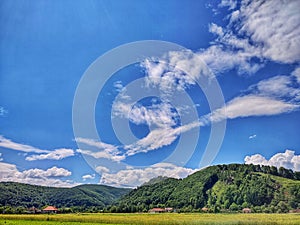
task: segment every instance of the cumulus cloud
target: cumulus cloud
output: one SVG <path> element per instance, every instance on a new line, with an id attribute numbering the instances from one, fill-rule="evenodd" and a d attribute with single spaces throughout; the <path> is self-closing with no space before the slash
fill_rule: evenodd
<path id="1" fill-rule="evenodd" d="M 63 168 L 59 168 L 55 166 L 46 170 L 36 169 L 37 168 L 33 169 L 26 170 L 22 172 L 22 176 L 25 178 L 40 178 L 57 177 L 63 177 L 70 176 L 72 173 L 69 171 Z"/>
<path id="2" fill-rule="evenodd" d="M 116 173 L 103 173 L 100 182 L 102 184 L 115 186 L 120 187 L 136 187 L 148 181 L 153 178 L 160 176 L 163 176 L 177 178 L 183 178 L 197 171 L 189 168 L 180 167 L 169 163 L 159 163 L 147 168 L 137 169 L 129 169 L 121 170 Z"/>
<path id="3" fill-rule="evenodd" d="M 102 166 L 97 166 L 95 169 L 96 172 L 100 174 L 105 173 L 109 173 L 110 172 L 109 168 Z"/>
<path id="4" fill-rule="evenodd" d="M 0 181 L 3 182 L 9 182 L 7 181 L 15 182 L 19 182 L 45 186 L 68 187 L 74 186 L 75 184 L 69 181 L 64 181 L 59 178 L 61 178 L 71 176 L 71 171 L 69 171 L 63 168 L 59 168 L 55 166 L 46 170 L 37 169 L 37 168 L 21 171 L 17 169 L 16 165 L 2 162 L 0 162 Z"/>
<path id="5" fill-rule="evenodd" d="M 40 160 L 60 160 L 67 157 L 74 156 L 74 150 L 70 149 L 67 149 L 63 148 L 61 149 L 57 149 L 46 154 L 34 155 L 29 156 L 25 158 L 25 159 L 29 161 Z"/>
<path id="6" fill-rule="evenodd" d="M 295 151 L 291 150 L 285 150 L 285 152 L 283 153 L 278 153 L 274 155 L 268 160 L 263 156 L 259 154 L 257 154 L 250 156 L 246 156 L 244 160 L 245 164 L 264 165 L 274 166 L 278 168 L 280 167 L 284 167 L 296 171 L 300 171 L 300 157 L 299 155 L 295 155 Z"/>
<path id="7" fill-rule="evenodd" d="M 82 176 L 83 181 L 90 180 L 91 179 L 95 179 L 95 174 L 87 174 Z"/>

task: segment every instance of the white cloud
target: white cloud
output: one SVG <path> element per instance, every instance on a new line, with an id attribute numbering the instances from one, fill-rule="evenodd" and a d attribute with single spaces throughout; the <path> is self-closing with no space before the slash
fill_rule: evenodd
<path id="1" fill-rule="evenodd" d="M 143 138 L 132 144 L 128 145 L 127 144 L 124 148 L 128 151 L 125 153 L 129 156 L 134 155 L 138 153 L 144 152 L 145 153 L 149 151 L 155 150 L 165 146 L 167 146 L 171 144 L 183 133 L 195 128 L 200 127 L 201 123 L 197 121 L 186 125 L 179 126 L 175 128 L 168 127 L 159 129 L 151 130 L 149 134 L 144 138 Z"/>
<path id="2" fill-rule="evenodd" d="M 105 143 L 100 141 L 96 141 L 92 139 L 78 137 L 77 139 L 76 137 L 76 142 L 82 143 L 87 145 L 95 147 L 101 150 L 106 150 L 108 152 L 112 152 L 116 151 L 118 147 L 114 145 Z"/>
<path id="3" fill-rule="evenodd" d="M 109 168 L 102 166 L 97 166 L 95 169 L 96 172 L 100 174 L 105 173 L 109 173 L 110 172 Z"/>
<path id="4" fill-rule="evenodd" d="M 9 111 L 4 108 L 5 107 L 0 106 L 0 116 L 5 116 L 8 112 Z"/>
<path id="5" fill-rule="evenodd" d="M 44 153 L 48 153 L 49 151 L 30 146 L 31 145 L 22 144 L 11 141 L 11 140 L 4 137 L 0 135 L 0 147 L 16 150 L 26 152 Z"/>
<path id="6" fill-rule="evenodd" d="M 26 157 L 26 160 L 30 161 L 39 160 L 60 160 L 67 157 L 74 156 L 74 150 L 70 149 L 67 149 L 63 148 L 61 149 L 57 149 L 46 154 L 34 155 Z"/>
<path id="7" fill-rule="evenodd" d="M 90 139 L 78 137 L 77 139 L 76 137 L 76 141 L 80 143 L 85 144 L 87 145 L 87 149 L 77 149 L 77 153 L 78 152 L 85 155 L 91 156 L 97 159 L 101 158 L 108 159 L 119 162 L 120 161 L 125 159 L 125 158 L 124 154 L 120 151 L 118 149 L 119 147 L 114 145 L 105 143 L 100 141 L 96 141 L 92 139 Z M 89 146 L 98 148 L 95 150 L 91 150 L 90 151 Z"/>
<path id="8" fill-rule="evenodd" d="M 61 180 L 59 178 L 71 176 L 71 172 L 63 168 L 53 167 L 46 170 L 36 169 L 38 168 L 21 171 L 22 172 L 17 169 L 16 165 L 2 162 L 0 162 L 0 181 L 3 182 L 9 182 L 7 181 L 16 182 L 27 183 L 31 184 L 47 186 L 65 187 L 69 187 L 74 186 L 77 184 L 70 182 Z"/>
<path id="9" fill-rule="evenodd" d="M 278 168 L 280 167 L 284 167 L 288 169 L 291 169 L 295 171 L 300 171 L 300 157 L 299 155 L 295 155 L 295 151 L 289 150 L 287 150 L 283 153 L 278 153 L 274 155 L 268 160 L 260 154 L 256 154 L 251 156 L 246 156 L 244 160 L 245 164 L 264 165 L 274 166 Z"/>
<path id="10" fill-rule="evenodd" d="M 199 54 L 208 65 L 214 72 L 220 72 L 232 69 L 237 68 L 239 74 L 251 74 L 255 72 L 263 66 L 266 59 L 282 63 L 296 63 L 300 61 L 300 15 L 298 12 L 300 8 L 300 2 L 296 0 L 286 1 L 279 0 L 267 1 L 260 0 L 258 1 L 252 1 L 244 0 L 238 5 L 236 1 L 230 0 L 222 0 L 218 7 L 227 7 L 229 15 L 224 19 L 229 22 L 225 27 L 221 27 L 213 23 L 210 24 L 209 31 L 216 35 L 216 39 L 208 49 L 202 50 Z"/>
<path id="11" fill-rule="evenodd" d="M 59 168 L 55 166 L 46 170 L 36 169 L 31 169 L 23 171 L 22 174 L 24 178 L 28 177 L 29 178 L 40 178 L 57 177 L 64 177 L 69 176 L 72 174 L 71 171 L 69 171 L 63 168 Z"/>
<path id="12" fill-rule="evenodd" d="M 83 181 L 85 181 L 91 179 L 95 179 L 95 174 L 87 174 L 82 176 Z"/>
<path id="13" fill-rule="evenodd" d="M 173 51 L 169 52 L 158 60 L 147 59 L 140 65 L 145 69 L 146 73 L 146 87 L 154 87 L 158 88 L 161 92 L 161 97 L 169 100 L 176 91 L 180 92 L 185 90 L 191 86 L 196 84 L 197 79 L 202 76 L 211 76 L 211 74 L 207 67 L 202 58 L 190 51 Z"/>
<path id="14" fill-rule="evenodd" d="M 252 135 L 251 136 L 250 134 L 249 139 L 253 139 L 256 138 L 257 135 L 255 134 Z"/>
<path id="15" fill-rule="evenodd" d="M 125 159 L 126 158 L 125 155 L 118 151 L 119 152 L 112 152 L 104 150 L 102 151 L 93 151 L 89 150 L 77 149 L 77 152 L 86 155 L 91 156 L 97 159 L 103 158 L 104 159 L 109 159 L 113 161 L 119 162 Z"/>
<path id="16" fill-rule="evenodd" d="M 63 148 L 52 150 L 46 150 L 34 147 L 29 145 L 17 143 L 0 135 L 0 147 L 24 152 L 29 153 L 45 153 L 43 154 L 37 154 L 26 157 L 26 160 L 30 161 L 39 160 L 49 159 L 50 160 L 60 160 L 67 157 L 74 156 L 74 150 L 70 149 Z"/>
<path id="17" fill-rule="evenodd" d="M 243 1 L 241 5 L 239 17 L 232 22 L 240 24 L 239 34 L 247 33 L 251 39 L 255 44 L 259 44 L 261 47 L 263 56 L 272 60 L 285 63 L 292 63 L 300 61 L 300 16 L 299 12 L 300 6 L 300 2 L 297 0 L 284 1 L 280 0 L 275 0 L 271 1 Z"/>
<path id="18" fill-rule="evenodd" d="M 163 102 L 159 103 L 154 102 L 149 106 L 144 106 L 140 104 L 127 103 L 120 101 L 114 103 L 112 112 L 114 116 L 118 116 L 129 119 L 133 123 L 138 125 L 143 124 L 150 126 L 161 127 L 168 127 L 175 126 L 177 122 L 176 120 L 178 116 L 176 112 L 173 109 L 171 104 L 167 102 Z"/>
<path id="19" fill-rule="evenodd" d="M 147 107 L 140 105 L 135 105 L 131 110 L 129 114 L 129 118 L 133 123 L 138 124 L 146 124 L 150 126 L 154 125 L 158 127 L 167 127 L 176 126 L 176 121 L 175 119 L 177 115 L 176 111 L 172 111 L 172 107 L 171 104 L 164 102 L 161 103 L 157 104 L 152 104 L 151 106 Z"/>
<path id="20" fill-rule="evenodd" d="M 163 176 L 177 178 L 183 178 L 197 171 L 189 168 L 179 167 L 175 165 L 168 163 L 159 163 L 147 168 L 139 169 L 131 169 L 121 170 L 116 173 L 112 174 L 108 173 L 103 173 L 100 182 L 102 184 L 115 186 L 120 187 L 135 187 L 140 185 L 148 181 L 153 178 L 160 176 Z"/>
<path id="21" fill-rule="evenodd" d="M 237 4 L 237 1 L 235 0 L 222 0 L 220 4 L 219 3 L 219 7 L 227 7 L 231 10 L 236 8 Z"/>
<path id="22" fill-rule="evenodd" d="M 297 67 L 292 73 L 293 76 L 296 77 L 298 83 L 300 84 L 300 67 Z"/>
<path id="23" fill-rule="evenodd" d="M 220 73 L 224 71 L 230 70 L 236 67 L 239 74 L 252 74 L 258 71 L 263 65 L 260 63 L 255 63 L 250 60 L 258 54 L 256 53 L 250 53 L 243 48 L 238 50 L 228 49 L 225 48 L 221 45 L 213 45 L 208 48 L 197 53 L 208 66 L 214 73 Z"/>
<path id="24" fill-rule="evenodd" d="M 278 75 L 280 76 L 275 76 L 261 81 L 257 84 L 250 87 L 251 90 L 252 88 L 252 91 L 257 93 L 261 95 L 277 98 L 284 98 L 289 99 L 294 102 L 300 101 L 300 89 L 295 87 L 293 84 L 294 84 L 294 80 L 293 76 L 292 76 Z"/>
<path id="25" fill-rule="evenodd" d="M 281 114 L 290 112 L 299 108 L 299 105 L 296 105 L 267 97 L 254 95 L 247 95 L 245 96 L 237 97 L 227 103 L 225 107 L 216 110 L 210 114 L 210 121 L 218 121 L 223 120 L 227 118 L 232 119 L 240 117 L 259 116 L 268 116 Z"/>
<path id="26" fill-rule="evenodd" d="M 114 83 L 114 87 L 115 87 L 117 92 L 121 92 L 122 91 L 124 87 L 121 81 L 117 81 L 115 82 Z"/>

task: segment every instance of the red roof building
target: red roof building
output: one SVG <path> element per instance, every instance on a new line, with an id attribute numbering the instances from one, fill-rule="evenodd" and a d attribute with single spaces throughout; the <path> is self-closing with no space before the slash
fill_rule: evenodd
<path id="1" fill-rule="evenodd" d="M 153 208 L 149 210 L 149 213 L 161 213 L 165 212 L 165 209 L 161 208 Z"/>
<path id="2" fill-rule="evenodd" d="M 57 213 L 58 211 L 58 209 L 56 207 L 52 206 L 48 206 L 42 210 L 44 211 L 42 212 L 47 213 Z"/>

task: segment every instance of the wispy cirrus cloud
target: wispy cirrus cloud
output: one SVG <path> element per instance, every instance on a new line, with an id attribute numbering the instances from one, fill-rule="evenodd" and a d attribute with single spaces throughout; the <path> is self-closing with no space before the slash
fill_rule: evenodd
<path id="1" fill-rule="evenodd" d="M 228 102 L 225 107 L 216 110 L 209 115 L 209 120 L 213 122 L 217 122 L 226 119 L 231 119 L 247 117 L 256 116 L 267 116 L 278 115 L 284 113 L 288 113 L 300 108 L 299 105 L 297 105 L 283 101 L 278 100 L 267 97 L 254 95 L 250 95 L 237 97 Z"/>
<path id="2" fill-rule="evenodd" d="M 74 156 L 75 154 L 73 149 L 67 149 L 63 148 L 61 149 L 56 149 L 48 153 L 44 154 L 34 155 L 28 156 L 25 158 L 27 161 L 42 160 L 60 160 L 64 158 Z"/>
<path id="3" fill-rule="evenodd" d="M 26 160 L 30 161 L 39 160 L 45 160 L 47 159 L 52 160 L 60 160 L 67 157 L 74 156 L 74 150 L 70 149 L 63 148 L 52 150 L 47 150 L 38 148 L 28 145 L 15 142 L 0 135 L 0 147 L 6 148 L 8 149 L 20 151 L 28 153 L 38 153 L 26 157 Z"/>
<path id="4" fill-rule="evenodd" d="M 50 151 L 46 150 L 40 149 L 32 146 L 15 142 L 0 135 L 0 147 L 1 147 L 9 149 L 21 151 L 26 152 L 43 153 L 47 153 Z"/>
<path id="5" fill-rule="evenodd" d="M 146 124 L 153 127 L 147 135 L 147 136 L 131 144 L 121 146 L 117 146 L 93 140 L 81 138 L 76 139 L 77 141 L 97 148 L 97 150 L 77 150 L 77 152 L 97 158 L 104 158 L 116 161 L 120 161 L 124 160 L 128 157 L 141 153 L 146 153 L 170 145 L 183 133 L 195 128 L 228 119 L 261 116 L 273 116 L 292 112 L 300 109 L 300 91 L 295 85 L 298 70 L 297 69 L 289 75 L 279 75 L 261 81 L 254 85 L 252 85 L 246 90 L 244 95 L 238 96 L 227 102 L 225 106 L 199 118 L 199 120 L 183 125 L 178 125 L 177 116 L 172 109 L 170 104 L 165 102 L 155 104 L 149 107 L 138 105 L 132 107 L 132 103 L 119 101 L 115 105 L 123 104 L 124 107 L 118 107 L 114 108 L 116 117 L 121 115 L 136 124 Z M 122 148 L 126 151 L 121 151 Z"/>

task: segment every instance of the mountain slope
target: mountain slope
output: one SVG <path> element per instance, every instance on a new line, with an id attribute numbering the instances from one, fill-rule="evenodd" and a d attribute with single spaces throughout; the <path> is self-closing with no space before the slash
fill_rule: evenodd
<path id="1" fill-rule="evenodd" d="M 258 211 L 277 211 L 282 212 L 300 207 L 300 186 L 299 173 L 293 173 L 293 171 L 281 168 L 278 171 L 276 167 L 248 165 L 230 164 L 232 165 L 221 165 L 208 167 L 191 175 L 184 179 L 180 180 L 169 178 L 153 185 L 142 186 L 132 191 L 120 199 L 118 206 L 120 211 L 145 211 L 153 207 L 171 207 L 188 211 L 200 209 L 207 206 L 210 210 L 216 211 L 223 210 L 238 210 L 245 207 L 250 207 Z"/>
<path id="2" fill-rule="evenodd" d="M 21 206 L 26 208 L 34 206 L 35 208 L 40 208 L 46 205 L 53 205 L 57 207 L 82 207 L 86 208 L 94 206 L 101 208 L 113 203 L 115 201 L 121 196 L 129 192 L 130 189 L 117 188 L 101 185 L 82 185 L 71 188 L 60 188 L 39 186 L 19 183 L 9 182 L 0 182 L 0 206 L 10 206 L 14 207 Z"/>

